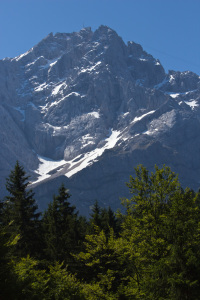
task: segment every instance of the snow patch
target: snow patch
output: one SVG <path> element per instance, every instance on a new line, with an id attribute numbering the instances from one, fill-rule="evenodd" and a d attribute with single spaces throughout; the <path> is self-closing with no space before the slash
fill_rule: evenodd
<path id="1" fill-rule="evenodd" d="M 53 95 L 57 95 L 59 91 L 63 85 L 68 86 L 64 83 L 62 83 L 58 85 L 53 89 L 52 94 Z"/>
<path id="2" fill-rule="evenodd" d="M 34 89 L 35 92 L 39 92 L 42 91 L 48 87 L 49 87 L 49 83 L 48 85 L 46 82 L 40 85 L 35 88 Z"/>
<path id="3" fill-rule="evenodd" d="M 175 77 L 172 75 L 170 75 L 169 78 L 169 82 L 171 83 L 175 81 Z"/>
<path id="4" fill-rule="evenodd" d="M 81 73 L 90 72 L 96 69 L 97 66 L 101 64 L 101 61 L 98 61 L 95 65 L 89 68 L 85 69 L 80 69 L 82 70 L 78 73 L 80 74 Z"/>
<path id="5" fill-rule="evenodd" d="M 33 48 L 30 49 L 30 50 L 12 59 L 11 61 L 15 60 L 18 61 L 30 53 Z"/>
<path id="6" fill-rule="evenodd" d="M 53 135 L 61 134 L 62 133 L 66 131 L 69 127 L 69 125 L 63 126 L 54 126 L 48 123 L 44 123 L 43 126 L 45 129 L 50 129 L 48 128 L 52 129 Z"/>
<path id="7" fill-rule="evenodd" d="M 197 91 L 197 89 L 193 90 L 185 92 L 179 93 L 165 92 L 165 94 L 171 96 L 173 98 L 175 98 L 182 95 L 184 96 L 185 95 L 192 94 L 192 93 Z"/>
<path id="8" fill-rule="evenodd" d="M 94 150 L 90 152 L 85 153 L 84 156 L 84 157 L 77 161 L 77 157 L 75 158 L 71 161 L 67 161 L 66 163 L 70 163 L 70 167 L 68 172 L 65 175 L 65 176 L 70 177 L 87 167 L 93 164 L 93 163 L 97 158 L 98 157 L 102 155 L 106 149 L 110 149 L 114 147 L 119 139 L 120 131 L 117 131 L 111 130 L 111 132 L 110 136 L 106 139 L 105 138 L 106 144 L 101 148 L 97 148 Z"/>
<path id="9" fill-rule="evenodd" d="M 89 145 L 95 144 L 94 140 L 93 142 L 93 137 L 88 134 L 84 136 L 83 136 L 81 140 L 82 142 L 82 144 L 81 149 L 82 149 Z"/>
<path id="10" fill-rule="evenodd" d="M 150 135 L 152 135 L 158 131 L 158 130 L 156 127 L 154 130 L 150 130 L 143 132 L 143 134 Z"/>
<path id="11" fill-rule="evenodd" d="M 95 118 L 100 118 L 99 112 L 92 112 L 87 114 L 90 115 L 94 117 Z"/>
<path id="12" fill-rule="evenodd" d="M 51 103 L 49 107 L 56 106 L 57 105 L 61 102 L 68 98 L 68 97 L 73 96 L 80 97 L 81 95 L 80 94 L 76 92 L 73 92 L 60 99 Z"/>
<path id="13" fill-rule="evenodd" d="M 48 65 L 51 67 L 53 67 L 57 62 L 57 60 L 56 60 Z"/>
<path id="14" fill-rule="evenodd" d="M 80 94 L 76 92 L 72 92 L 66 96 L 66 98 L 72 96 L 80 96 Z"/>
<path id="15" fill-rule="evenodd" d="M 199 106 L 198 102 L 195 100 L 191 99 L 190 101 L 184 101 L 186 104 L 190 106 L 193 111 L 194 109 L 194 108 Z"/>
<path id="16" fill-rule="evenodd" d="M 180 94 L 181 93 L 170 93 L 169 95 L 173 98 L 177 98 Z"/>
<path id="17" fill-rule="evenodd" d="M 124 118 L 125 117 L 130 113 L 128 112 L 124 113 L 122 113 L 122 117 Z"/>
<path id="18" fill-rule="evenodd" d="M 66 164 L 66 162 L 67 161 L 63 160 L 56 161 L 49 158 L 40 156 L 38 154 L 38 158 L 40 162 L 38 169 L 34 172 L 37 173 L 39 176 L 39 178 L 34 182 L 31 183 L 34 184 L 43 180 L 50 177 L 52 175 L 48 174 L 48 173 L 53 170 L 57 168 Z"/>
<path id="19" fill-rule="evenodd" d="M 41 57 L 38 57 L 32 62 L 26 65 L 26 67 L 29 67 L 33 65 L 39 60 L 42 58 L 44 59 L 44 56 L 39 56 Z"/>
<path id="20" fill-rule="evenodd" d="M 46 64 L 41 66 L 40 68 L 45 68 L 45 69 L 50 67 L 50 69 L 55 65 L 60 58 L 61 58 L 62 54 L 60 56 L 55 58 L 51 60 L 48 60 Z"/>
<path id="21" fill-rule="evenodd" d="M 142 119 L 148 115 L 152 114 L 156 111 L 154 109 L 153 111 L 147 112 L 147 113 L 142 115 L 139 117 L 135 117 L 133 121 L 132 120 L 131 124 L 136 122 Z"/>

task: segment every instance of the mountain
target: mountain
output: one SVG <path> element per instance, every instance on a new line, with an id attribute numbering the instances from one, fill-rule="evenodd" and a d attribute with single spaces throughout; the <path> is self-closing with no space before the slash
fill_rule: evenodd
<path id="1" fill-rule="evenodd" d="M 0 61 L 0 137 L 1 143 L 0 154 L 2 195 L 5 194 L 4 186 L 5 178 L 18 160 L 30 175 L 33 188 L 40 208 L 44 209 L 62 182 L 70 189 L 73 201 L 81 213 L 88 215 L 90 207 L 97 198 L 101 205 L 110 205 L 116 210 L 119 206 L 119 197 L 130 196 L 125 185 L 137 164 L 143 163 L 150 171 L 156 165 L 166 164 L 178 173 L 182 184 L 198 190 L 200 183 L 200 106 L 200 76 L 189 71 L 183 72 L 169 71 L 167 75 L 159 60 L 146 53 L 140 45 L 133 42 L 124 43 L 115 31 L 106 26 L 101 26 L 94 32 L 89 28 L 84 28 L 79 32 L 50 34 L 27 52 L 15 58 L 6 58 Z"/>

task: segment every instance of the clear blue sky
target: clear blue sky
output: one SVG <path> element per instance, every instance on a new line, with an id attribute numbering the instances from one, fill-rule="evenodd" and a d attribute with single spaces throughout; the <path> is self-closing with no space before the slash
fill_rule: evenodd
<path id="1" fill-rule="evenodd" d="M 0 0 L 0 59 L 7 57 L 13 57 L 23 53 L 28 50 L 51 32 L 69 32 L 78 31 L 84 26 L 91 26 L 93 30 L 97 29 L 101 24 L 108 26 L 115 30 L 121 36 L 125 42 L 129 41 L 133 41 L 142 45 L 145 50 L 160 60 L 166 71 L 170 69 L 183 71 L 190 70 L 200 75 L 200 0 Z"/>

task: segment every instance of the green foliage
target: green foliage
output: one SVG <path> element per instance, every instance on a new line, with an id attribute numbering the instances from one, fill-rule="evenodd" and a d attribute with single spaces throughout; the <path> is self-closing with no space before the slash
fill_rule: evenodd
<path id="1" fill-rule="evenodd" d="M 113 228 L 114 232 L 118 235 L 120 231 L 120 223 L 118 219 L 116 217 L 114 213 L 110 207 L 106 208 L 100 208 L 100 207 L 97 201 L 96 200 L 92 208 L 92 212 L 90 218 L 90 233 L 94 233 L 95 231 L 96 226 L 98 227 L 106 233 L 106 235 L 109 235 L 110 229 L 111 228 Z"/>
<path id="2" fill-rule="evenodd" d="M 90 300 L 97 300 L 101 299 L 104 300 L 114 300 L 119 299 L 116 294 L 111 291 L 105 291 L 100 282 L 97 283 L 83 284 L 83 292 L 85 299 Z M 103 280 L 109 282 L 109 286 L 112 281 L 112 278 L 109 273 L 108 276 Z"/>
<path id="3" fill-rule="evenodd" d="M 191 189 L 187 189 L 178 195 L 176 194 L 169 204 L 170 206 L 170 212 L 166 219 L 166 236 L 168 243 L 168 248 L 170 251 L 166 261 L 168 267 L 166 275 L 168 283 L 170 284 L 170 299 L 197 299 L 200 292 L 200 284 L 198 279 L 200 276 L 200 247 L 199 249 L 200 241 L 200 211 L 198 203 L 198 198 Z"/>
<path id="4" fill-rule="evenodd" d="M 115 297 L 115 299 L 191 299 L 198 299 L 199 289 L 199 269 L 200 265 L 199 236 L 199 195 L 196 195 L 187 188 L 184 192 L 181 188 L 176 175 L 167 167 L 159 168 L 155 165 L 155 172 L 150 173 L 142 166 L 136 167 L 136 175 L 134 179 L 131 175 L 128 186 L 132 195 L 132 199 L 124 199 L 123 204 L 126 209 L 126 215 L 122 216 L 123 219 L 121 237 L 117 238 L 114 235 L 112 230 L 109 236 L 97 226 L 95 233 L 86 236 L 85 251 L 80 253 L 77 258 L 83 262 L 88 271 L 89 277 L 86 278 L 88 288 L 93 294 L 94 299 L 100 297 L 95 295 L 104 295 L 105 299 Z M 100 209 L 95 208 L 95 218 L 100 221 Z"/>
<path id="5" fill-rule="evenodd" d="M 131 175 L 130 178 L 130 182 L 126 184 L 129 188 L 131 194 L 134 194 L 130 200 L 126 199 L 123 200 L 122 203 L 126 208 L 127 214 L 133 213 L 135 217 L 139 217 L 143 214 L 151 211 L 152 215 L 155 219 L 164 211 L 168 208 L 168 202 L 175 192 L 180 192 L 181 188 L 179 183 L 178 178 L 170 169 L 171 168 L 164 166 L 161 170 L 155 165 L 155 173 L 151 172 L 150 176 L 146 168 L 141 165 L 139 165 L 135 170 L 136 175 L 134 179 Z"/>
<path id="6" fill-rule="evenodd" d="M 113 260 L 114 250 L 114 243 L 115 241 L 113 231 L 112 229 L 109 237 L 108 240 L 104 232 L 105 231 L 99 231 L 99 227 L 96 227 L 96 234 L 88 235 L 86 237 L 85 248 L 85 252 L 81 252 L 77 255 L 75 255 L 77 259 L 84 262 L 85 266 L 89 267 L 88 269 L 88 273 L 92 278 L 97 277 L 99 273 L 105 273 L 109 268 L 109 264 L 114 264 Z"/>
<path id="7" fill-rule="evenodd" d="M 91 235 L 87 235 L 85 245 L 85 251 L 79 253 L 75 258 L 84 263 L 86 272 L 85 280 L 89 283 L 93 283 L 86 286 L 92 294 L 94 299 L 101 294 L 98 293 L 106 294 L 103 299 L 115 299 L 111 297 L 115 297 L 116 300 L 119 287 L 129 281 L 128 276 L 129 276 L 130 268 L 125 269 L 127 256 L 127 243 L 121 238 L 115 238 L 113 229 L 111 229 L 108 237 L 104 231 L 96 227 L 96 233 Z M 94 289 L 97 289 L 97 293 L 94 298 Z"/>
<path id="8" fill-rule="evenodd" d="M 77 280 L 74 275 L 70 274 L 67 270 L 66 268 L 63 268 L 63 264 L 59 264 L 57 262 L 54 266 L 50 266 L 49 278 L 50 278 L 49 282 L 50 298 L 47 299 L 53 299 L 58 300 L 62 299 L 77 300 L 81 300 L 85 299 L 85 298 L 82 292 L 82 288 L 80 283 Z"/>
<path id="9" fill-rule="evenodd" d="M 59 193 L 50 204 L 42 219 L 43 230 L 41 235 L 46 245 L 40 250 L 45 252 L 45 262 L 26 255 L 35 244 L 33 230 L 37 230 L 39 223 L 32 192 L 27 192 L 28 181 L 23 170 L 18 163 L 7 181 L 7 188 L 10 194 L 5 203 L 0 202 L 0 299 L 48 299 L 83 299 L 96 299 L 177 300 L 199 300 L 200 288 L 200 195 L 187 188 L 185 191 L 181 188 L 177 177 L 168 167 L 164 166 L 160 169 L 155 165 L 155 172 L 148 172 L 146 168 L 141 165 L 135 169 L 135 177 L 131 176 L 128 185 L 131 195 L 131 199 L 123 199 L 122 203 L 125 207 L 126 213 L 120 215 L 121 225 L 111 209 L 100 208 L 97 201 L 93 207 L 89 225 L 84 217 L 79 217 L 75 211 L 75 207 L 71 206 L 68 200 L 70 196 L 63 184 L 59 190 Z M 22 242 L 26 249 L 23 253 Z M 19 249 L 13 252 L 12 248 Z"/>
<path id="10" fill-rule="evenodd" d="M 14 296 L 16 291 L 16 279 L 13 272 L 13 267 L 11 262 L 12 258 L 12 249 L 16 244 L 19 238 L 19 236 L 11 237 L 8 233 L 8 227 L 12 225 L 10 223 L 8 226 L 4 226 L 0 225 L 0 299 L 13 299 Z"/>
<path id="11" fill-rule="evenodd" d="M 39 269 L 37 261 L 29 257 L 21 259 L 22 260 L 15 265 L 15 273 L 18 279 L 18 286 L 20 289 L 20 293 L 15 299 L 40 299 L 49 300 L 53 299 L 57 300 L 66 299 L 73 300 L 85 299 L 81 290 L 82 290 L 80 283 L 76 280 L 75 276 L 69 273 L 65 267 L 64 269 L 63 264 L 57 264 L 50 266 L 48 271 Z"/>
<path id="12" fill-rule="evenodd" d="M 14 271 L 17 277 L 18 294 L 15 299 L 49 299 L 45 297 L 48 292 L 48 284 L 49 280 L 48 275 L 45 270 L 41 270 L 37 269 L 38 262 L 34 259 L 28 256 L 28 257 L 22 259 L 14 265 Z"/>
<path id="13" fill-rule="evenodd" d="M 199 272 L 199 251 L 197 246 L 200 242 L 199 237 L 199 207 L 193 193 L 187 189 L 184 192 L 180 187 L 177 177 L 169 168 L 164 166 L 161 170 L 155 167 L 155 173 L 148 174 L 148 171 L 142 166 L 136 167 L 136 178 L 131 177 L 128 186 L 133 196 L 130 200 L 126 199 L 123 202 L 126 208 L 127 213 L 123 223 L 123 238 L 130 242 L 134 248 L 130 252 L 130 258 L 133 257 L 138 274 L 138 288 L 137 295 L 145 295 L 146 299 L 190 299 L 196 299 L 195 293 L 199 293 L 199 284 L 197 279 Z"/>

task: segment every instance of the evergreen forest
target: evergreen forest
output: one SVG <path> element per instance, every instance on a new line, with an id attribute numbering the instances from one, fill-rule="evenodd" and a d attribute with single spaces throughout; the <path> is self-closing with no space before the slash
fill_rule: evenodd
<path id="1" fill-rule="evenodd" d="M 43 214 L 39 210 L 32 191 L 29 187 L 29 178 L 21 165 L 17 162 L 6 181 L 7 196 L 0 201 L 0 299 L 6 300 L 41 299 L 48 300 L 52 299 L 59 300 L 65 299 L 74 300 L 95 300 L 99 299 L 112 300 L 122 299 L 153 300 L 173 300 L 200 299 L 200 192 L 195 192 L 189 188 L 183 189 L 179 183 L 178 176 L 165 165 L 161 168 L 155 166 L 154 172 L 150 172 L 142 165 L 137 166 L 127 185 L 130 192 L 130 197 L 121 199 L 122 210 L 115 212 L 110 208 L 101 208 L 96 200 L 94 204 L 88 219 L 80 215 L 70 201 L 70 191 L 62 184 Z"/>

